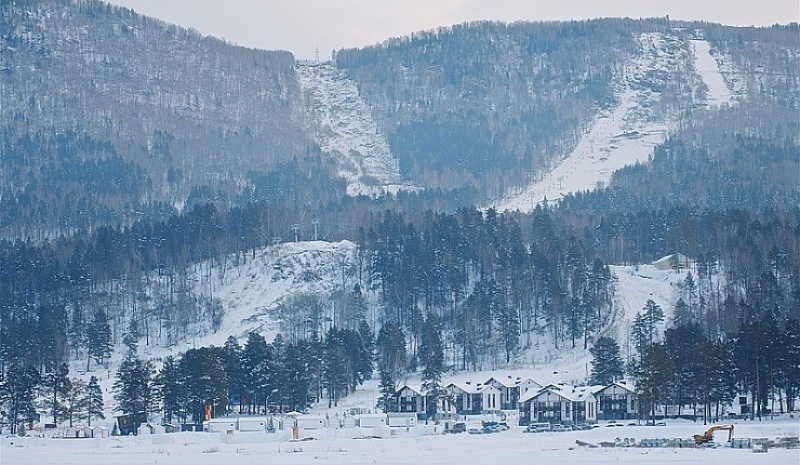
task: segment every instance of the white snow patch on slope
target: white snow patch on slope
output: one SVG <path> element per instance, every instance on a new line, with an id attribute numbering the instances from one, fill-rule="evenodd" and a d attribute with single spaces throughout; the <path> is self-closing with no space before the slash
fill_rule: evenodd
<path id="1" fill-rule="evenodd" d="M 569 193 L 592 189 L 610 180 L 613 172 L 626 166 L 647 161 L 655 146 L 665 142 L 668 133 L 677 125 L 674 118 L 654 118 L 650 109 L 656 107 L 660 94 L 640 85 L 648 71 L 659 70 L 666 72 L 679 64 L 675 55 L 669 49 L 668 42 L 676 39 L 657 33 L 645 33 L 640 38 L 640 52 L 617 87 L 618 106 L 611 110 L 600 110 L 589 132 L 584 135 L 570 154 L 558 165 L 541 179 L 494 205 L 499 210 L 511 210 L 530 211 L 544 199 L 557 200 Z M 734 96 L 742 94 L 741 90 L 731 91 L 723 76 L 725 62 L 724 57 L 714 58 L 709 42 L 702 40 L 691 40 L 694 57 L 694 66 L 699 76 L 708 88 L 705 105 L 712 108 L 735 103 Z"/>
<path id="2" fill-rule="evenodd" d="M 228 259 L 223 273 L 218 267 L 212 270 L 213 291 L 198 283 L 195 294 L 209 300 L 211 291 L 214 299 L 219 299 L 225 311 L 223 323 L 217 332 L 199 334 L 192 340 L 186 341 L 177 347 L 162 350 L 169 353 L 181 352 L 189 348 L 212 345 L 223 345 L 228 336 L 232 335 L 243 340 L 250 331 L 260 332 L 270 342 L 278 332 L 278 324 L 275 313 L 277 306 L 292 296 L 305 293 L 323 295 L 341 289 L 343 269 L 353 265 L 356 245 L 347 240 L 335 243 L 318 241 L 286 243 L 257 250 L 255 259 L 248 253 L 246 263 L 236 266 L 232 256 Z M 161 355 L 157 347 L 150 352 L 154 356 Z M 205 262 L 198 269 L 206 270 L 210 263 Z M 198 277 L 189 277 L 196 282 L 202 282 Z"/>
<path id="3" fill-rule="evenodd" d="M 695 56 L 695 67 L 700 76 L 708 88 L 706 100 L 708 106 L 722 106 L 733 102 L 733 95 L 723 77 L 718 63 L 711 52 L 711 45 L 706 40 L 691 40 Z"/>
<path id="4" fill-rule="evenodd" d="M 609 182 L 614 171 L 631 164 L 647 161 L 655 146 L 663 143 L 674 122 L 651 117 L 649 108 L 653 108 L 660 95 L 638 84 L 649 70 L 669 70 L 676 58 L 666 51 L 667 37 L 659 33 L 647 33 L 640 36 L 640 53 L 628 69 L 625 76 L 617 86 L 618 105 L 612 110 L 601 110 L 588 133 L 583 136 L 570 154 L 541 180 L 533 183 L 521 191 L 495 204 L 498 210 L 518 210 L 529 213 L 543 199 L 556 200 L 571 192 L 594 189 L 599 183 Z"/>
<path id="5" fill-rule="evenodd" d="M 404 182 L 400 174 L 398 160 L 392 156 L 385 136 L 380 132 L 368 106 L 361 98 L 356 84 L 346 77 L 345 72 L 330 64 L 297 63 L 296 70 L 299 84 L 307 96 L 314 138 L 323 151 L 336 157 L 340 176 L 348 181 L 347 195 L 377 195 L 385 193 L 395 194 L 400 190 L 411 190 L 416 189 L 410 183 Z"/>

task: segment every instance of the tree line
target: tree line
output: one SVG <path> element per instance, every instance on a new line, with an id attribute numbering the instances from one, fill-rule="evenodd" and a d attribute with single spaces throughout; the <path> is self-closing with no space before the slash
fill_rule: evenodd
<path id="1" fill-rule="evenodd" d="M 711 334 L 698 322 L 681 318 L 679 308 L 674 309 L 674 317 L 663 331 L 665 315 L 659 305 L 650 300 L 636 316 L 628 335 L 635 349 L 625 360 L 616 341 L 609 337 L 599 338 L 592 348 L 592 383 L 605 384 L 624 378 L 625 373 L 636 382 L 640 417 L 653 421 L 656 414 L 674 417 L 702 418 L 705 423 L 719 421 L 727 410 L 753 419 L 797 410 L 796 401 L 800 392 L 800 320 L 794 318 L 752 317 L 742 322 L 736 330 L 721 334 Z"/>

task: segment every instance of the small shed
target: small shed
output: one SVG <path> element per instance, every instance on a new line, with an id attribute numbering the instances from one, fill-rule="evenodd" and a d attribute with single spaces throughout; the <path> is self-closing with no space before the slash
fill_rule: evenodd
<path id="1" fill-rule="evenodd" d="M 296 427 L 310 430 L 313 429 L 318 429 L 323 428 L 327 426 L 327 421 L 325 417 L 316 415 L 301 415 L 296 417 Z"/>
<path id="2" fill-rule="evenodd" d="M 149 424 L 143 424 L 138 427 L 137 432 L 138 435 L 147 435 L 154 434 L 153 427 Z"/>
<path id="3" fill-rule="evenodd" d="M 105 438 L 109 437 L 110 433 L 109 429 L 104 426 L 95 426 L 89 428 L 90 437 L 95 438 Z"/>
<path id="4" fill-rule="evenodd" d="M 236 431 L 237 421 L 225 418 L 216 418 L 205 422 L 204 427 L 205 431 L 210 432 L 215 432 Z"/>
<path id="5" fill-rule="evenodd" d="M 66 438 L 87 438 L 86 432 L 83 426 L 76 426 L 74 427 L 67 427 L 64 432 L 63 437 Z"/>
<path id="6" fill-rule="evenodd" d="M 354 416 L 348 416 L 343 418 L 341 422 L 341 426 L 344 428 L 350 428 L 358 426 L 358 421 L 356 417 Z"/>
<path id="7" fill-rule="evenodd" d="M 157 425 L 151 425 L 151 434 L 161 435 L 166 433 L 166 429 L 164 426 L 156 424 Z"/>
<path id="8" fill-rule="evenodd" d="M 266 432 L 268 420 L 264 417 L 242 417 L 238 419 L 238 430 L 245 432 Z"/>
<path id="9" fill-rule="evenodd" d="M 387 413 L 387 422 L 388 426 L 393 427 L 415 427 L 417 424 L 417 415 L 414 413 Z"/>
<path id="10" fill-rule="evenodd" d="M 387 415 L 383 414 L 362 414 L 357 417 L 357 421 L 359 426 L 363 428 L 371 428 L 388 425 Z"/>

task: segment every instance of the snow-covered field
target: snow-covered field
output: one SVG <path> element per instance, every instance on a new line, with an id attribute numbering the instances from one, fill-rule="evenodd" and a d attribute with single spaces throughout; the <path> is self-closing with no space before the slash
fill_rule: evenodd
<path id="1" fill-rule="evenodd" d="M 607 183 L 611 178 L 613 172 L 626 166 L 647 161 L 654 148 L 665 141 L 669 132 L 677 122 L 671 118 L 653 118 L 648 109 L 656 107 L 659 94 L 637 84 L 648 71 L 657 70 L 666 71 L 678 65 L 675 55 L 667 50 L 665 35 L 649 33 L 640 37 L 641 51 L 617 86 L 618 105 L 613 109 L 599 111 L 591 128 L 580 140 L 575 148 L 552 170 L 540 180 L 498 202 L 495 206 L 498 210 L 518 210 L 529 213 L 543 199 L 558 200 L 568 193 L 594 189 L 600 183 Z M 707 88 L 705 107 L 715 107 L 733 102 L 733 96 L 720 71 L 719 63 L 711 54 L 711 45 L 705 40 L 691 40 L 695 69 Z"/>
<path id="2" fill-rule="evenodd" d="M 204 464 L 274 463 L 289 464 L 326 463 L 345 464 L 492 464 L 496 463 L 655 464 L 701 464 L 716 463 L 732 465 L 762 463 L 796 465 L 800 459 L 800 450 L 774 448 L 763 454 L 756 454 L 748 450 L 725 447 L 726 432 L 717 432 L 715 448 L 685 449 L 672 448 L 606 447 L 592 448 L 576 445 L 576 439 L 596 445 L 602 442 L 614 442 L 618 438 L 689 438 L 694 434 L 701 434 L 708 427 L 698 423 L 677 420 L 663 427 L 634 426 L 618 427 L 600 427 L 589 431 L 525 434 L 520 427 L 489 435 L 451 435 L 437 434 L 441 427 L 421 426 L 410 430 L 382 428 L 348 428 L 300 431 L 300 440 L 293 441 L 285 430 L 274 433 L 178 433 L 166 435 L 93 439 L 3 438 L 0 449 L 0 461 L 3 465 L 44 464 L 76 465 L 93 464 L 156 464 L 179 463 Z M 767 438 L 798 436 L 800 428 L 796 419 L 755 422 L 736 421 L 734 437 Z"/>

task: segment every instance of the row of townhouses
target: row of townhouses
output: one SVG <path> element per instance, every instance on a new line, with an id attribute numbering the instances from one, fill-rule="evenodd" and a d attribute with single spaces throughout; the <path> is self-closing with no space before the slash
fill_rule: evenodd
<path id="1" fill-rule="evenodd" d="M 468 382 L 452 382 L 445 387 L 446 393 L 436 411 L 445 416 L 462 415 L 475 415 L 514 410 L 519 411 L 520 425 L 538 422 L 569 424 L 607 420 L 624 420 L 638 418 L 638 405 L 635 390 L 623 381 L 599 386 L 573 386 L 562 383 L 543 386 L 530 378 L 492 377 L 484 382 L 475 384 Z M 405 384 L 396 393 L 398 412 L 415 413 L 421 416 L 425 415 L 429 398 L 419 385 Z"/>

